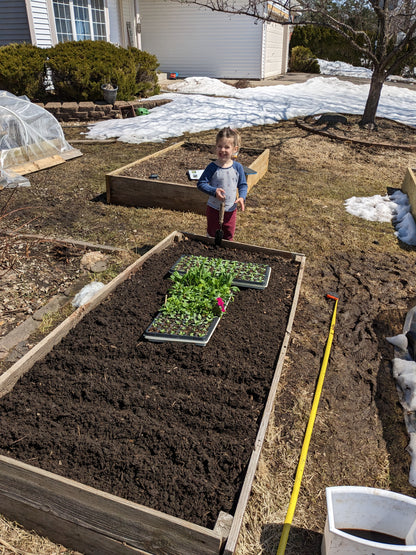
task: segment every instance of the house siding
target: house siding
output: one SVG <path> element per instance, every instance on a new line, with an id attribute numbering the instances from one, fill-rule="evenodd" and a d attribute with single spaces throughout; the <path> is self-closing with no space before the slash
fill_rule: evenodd
<path id="1" fill-rule="evenodd" d="M 288 54 L 286 48 L 284 26 L 277 23 L 268 23 L 265 27 L 266 30 L 265 35 L 264 69 L 264 77 L 266 78 L 275 76 L 285 72 L 286 70 L 286 65 L 285 58 Z"/>
<path id="2" fill-rule="evenodd" d="M 157 56 L 162 72 L 178 72 L 181 77 L 198 76 L 237 79 L 243 78 L 258 79 L 262 78 L 262 33 L 263 25 L 246 16 L 231 15 L 215 12 L 195 6 L 183 6 L 158 0 L 138 0 L 142 31 L 141 38 L 142 49 Z"/>
<path id="3" fill-rule="evenodd" d="M 0 5 L 0 45 L 5 45 L 11 43 L 21 43 L 25 42 L 30 43 L 31 39 L 30 30 L 26 8 L 25 0 L 1 0 Z"/>

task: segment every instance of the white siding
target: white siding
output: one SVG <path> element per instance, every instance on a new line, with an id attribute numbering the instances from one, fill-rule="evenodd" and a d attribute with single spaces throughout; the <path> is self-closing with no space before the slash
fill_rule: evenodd
<path id="1" fill-rule="evenodd" d="M 47 4 L 47 0 L 31 0 L 31 7 L 35 37 L 34 44 L 40 47 L 48 48 L 52 46 L 51 27 L 49 19 L 49 14 Z"/>
<path id="2" fill-rule="evenodd" d="M 286 35 L 284 30 L 284 26 L 277 23 L 268 23 L 265 27 L 265 38 L 264 61 L 264 78 L 266 78 L 285 73 L 286 69 L 286 63 L 287 51 L 284 44 L 285 43 L 284 39 Z"/>
<path id="3" fill-rule="evenodd" d="M 157 56 L 161 72 L 178 72 L 181 77 L 194 76 L 205 76 L 215 78 L 244 78 L 261 79 L 262 35 L 263 25 L 246 16 L 230 15 L 192 6 L 181 5 L 160 0 L 139 0 L 142 49 Z"/>
<path id="4" fill-rule="evenodd" d="M 121 33 L 121 27 L 119 9 L 119 4 L 118 0 L 108 0 L 108 8 L 109 30 L 109 41 L 114 44 L 122 45 L 123 40 Z"/>

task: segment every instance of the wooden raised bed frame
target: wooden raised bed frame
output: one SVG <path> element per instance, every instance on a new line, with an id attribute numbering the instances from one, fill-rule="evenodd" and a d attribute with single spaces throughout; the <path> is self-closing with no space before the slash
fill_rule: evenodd
<path id="1" fill-rule="evenodd" d="M 226 241 L 223 245 L 231 249 L 253 251 L 293 259 L 299 262 L 299 271 L 286 331 L 263 414 L 234 516 L 221 512 L 213 530 L 200 526 L 110 494 L 4 456 L 0 456 L 0 513 L 30 529 L 34 529 L 54 541 L 86 554 L 119 555 L 230 555 L 234 553 L 273 406 L 294 319 L 305 263 L 305 255 Z M 11 391 L 19 378 L 48 353 L 82 318 L 102 301 L 121 283 L 134 273 L 154 254 L 163 250 L 173 243 L 186 238 L 212 244 L 214 239 L 175 231 L 140 258 L 105 286 L 86 304 L 79 308 L 0 377 L 0 397 Z"/>
<path id="2" fill-rule="evenodd" d="M 414 219 L 416 220 L 416 170 L 408 167 L 401 187 L 403 192 L 408 195 L 409 201 L 411 208 L 411 213 Z"/>
<path id="3" fill-rule="evenodd" d="M 182 141 L 155 153 L 120 168 L 106 175 L 106 187 L 107 203 L 139 207 L 158 207 L 171 210 L 188 211 L 200 214 L 206 214 L 207 195 L 198 190 L 195 182 L 189 185 L 122 175 L 125 170 L 139 164 L 148 159 L 162 155 L 168 151 L 181 148 L 186 142 Z M 248 191 L 267 173 L 269 158 L 269 149 L 259 151 L 259 157 L 248 167 L 258 173 L 247 176 Z"/>

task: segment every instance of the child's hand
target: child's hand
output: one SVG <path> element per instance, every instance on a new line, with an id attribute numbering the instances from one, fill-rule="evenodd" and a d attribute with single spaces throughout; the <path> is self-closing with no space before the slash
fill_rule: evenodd
<path id="1" fill-rule="evenodd" d="M 216 191 L 216 195 L 215 195 L 217 199 L 221 201 L 225 201 L 226 197 L 225 191 L 221 188 L 217 188 Z"/>
<path id="2" fill-rule="evenodd" d="M 236 200 L 237 206 L 238 207 L 240 207 L 241 211 L 244 211 L 245 209 L 245 203 L 243 198 L 241 197 L 240 197 Z"/>

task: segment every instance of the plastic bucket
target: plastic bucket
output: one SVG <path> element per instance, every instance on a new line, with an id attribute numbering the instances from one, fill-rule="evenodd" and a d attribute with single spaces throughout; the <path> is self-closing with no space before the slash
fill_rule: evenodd
<path id="1" fill-rule="evenodd" d="M 327 510 L 327 517 L 321 551 L 322 555 L 359 555 L 416 554 L 416 500 L 410 497 L 389 491 L 374 488 L 350 486 L 326 488 Z"/>
<path id="2" fill-rule="evenodd" d="M 110 104 L 114 105 L 117 95 L 118 87 L 111 88 L 107 88 L 106 89 L 107 85 L 101 85 L 101 88 L 104 100 L 109 104 Z"/>

